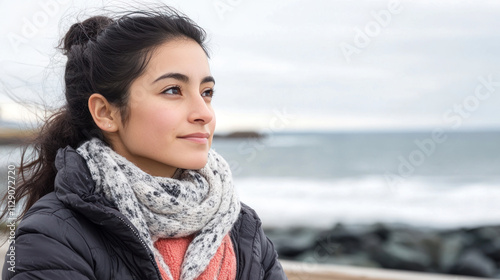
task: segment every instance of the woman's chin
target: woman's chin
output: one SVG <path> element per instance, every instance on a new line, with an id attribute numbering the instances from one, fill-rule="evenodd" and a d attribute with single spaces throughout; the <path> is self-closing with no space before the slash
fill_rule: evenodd
<path id="1" fill-rule="evenodd" d="M 195 170 L 202 169 L 207 163 L 207 157 L 205 156 L 206 157 L 195 159 L 190 160 L 187 162 L 184 163 L 186 164 L 181 164 L 179 167 L 179 168 L 184 169 Z"/>

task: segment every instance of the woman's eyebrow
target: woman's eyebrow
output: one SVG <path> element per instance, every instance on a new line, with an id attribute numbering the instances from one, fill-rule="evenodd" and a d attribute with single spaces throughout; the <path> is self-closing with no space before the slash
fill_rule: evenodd
<path id="1" fill-rule="evenodd" d="M 179 73 L 167 73 L 162 75 L 153 81 L 152 84 L 153 84 L 160 80 L 165 79 L 172 78 L 180 81 L 185 83 L 189 83 L 189 77 L 186 75 Z M 201 82 L 202 84 L 204 83 L 213 82 L 215 85 L 215 79 L 211 76 L 207 76 L 203 78 Z"/>
<path id="2" fill-rule="evenodd" d="M 201 84 L 211 82 L 215 84 L 215 79 L 211 76 L 207 76 L 202 80 Z"/>
<path id="3" fill-rule="evenodd" d="M 160 80 L 165 79 L 172 78 L 181 81 L 185 83 L 188 83 L 189 81 L 189 77 L 183 74 L 179 73 L 167 73 L 162 75 L 153 81 L 153 84 Z"/>

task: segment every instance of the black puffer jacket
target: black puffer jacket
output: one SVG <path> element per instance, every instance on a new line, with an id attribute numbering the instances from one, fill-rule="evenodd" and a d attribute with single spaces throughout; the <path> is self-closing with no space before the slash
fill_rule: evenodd
<path id="1" fill-rule="evenodd" d="M 46 195 L 34 204 L 21 222 L 16 232 L 15 247 L 15 273 L 8 270 L 9 264 L 4 265 L 2 279 L 66 279 L 77 280 L 81 279 L 160 280 L 161 276 L 152 253 L 138 234 L 137 230 L 124 215 L 114 208 L 101 196 L 94 193 L 94 183 L 91 178 L 84 160 L 70 147 L 59 151 L 56 159 L 57 175 L 55 182 L 55 191 Z M 287 279 L 277 259 L 277 255 L 272 244 L 266 237 L 261 227 L 261 223 L 255 212 L 244 204 L 238 219 L 231 231 L 231 236 L 237 259 L 237 279 Z"/>

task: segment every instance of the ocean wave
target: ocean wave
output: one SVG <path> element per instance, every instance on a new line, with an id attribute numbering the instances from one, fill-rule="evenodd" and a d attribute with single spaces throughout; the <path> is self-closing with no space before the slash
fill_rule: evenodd
<path id="1" fill-rule="evenodd" d="M 465 182 L 451 186 L 449 182 L 422 177 L 409 179 L 395 187 L 390 187 L 382 176 L 368 176 L 370 177 L 340 179 L 336 180 L 313 180 L 301 178 L 235 178 L 235 184 L 242 200 L 257 210 L 266 226 L 277 227 L 303 226 L 327 228 L 338 222 L 357 224 L 368 224 L 377 222 L 396 223 L 435 228 L 447 228 L 496 224 L 500 224 L 500 203 L 500 190 L 498 182 Z"/>

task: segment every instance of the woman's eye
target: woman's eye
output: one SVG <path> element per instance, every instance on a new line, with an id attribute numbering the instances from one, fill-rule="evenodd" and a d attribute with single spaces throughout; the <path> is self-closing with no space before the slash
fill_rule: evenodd
<path id="1" fill-rule="evenodd" d="M 202 97 L 211 97 L 209 98 L 213 97 L 214 93 L 214 89 L 209 89 L 207 90 L 202 93 Z"/>
<path id="2" fill-rule="evenodd" d="M 167 90 L 162 91 L 163 94 L 172 95 L 176 95 L 181 93 L 181 92 L 179 87 L 173 87 L 169 88 L 165 89 Z"/>

